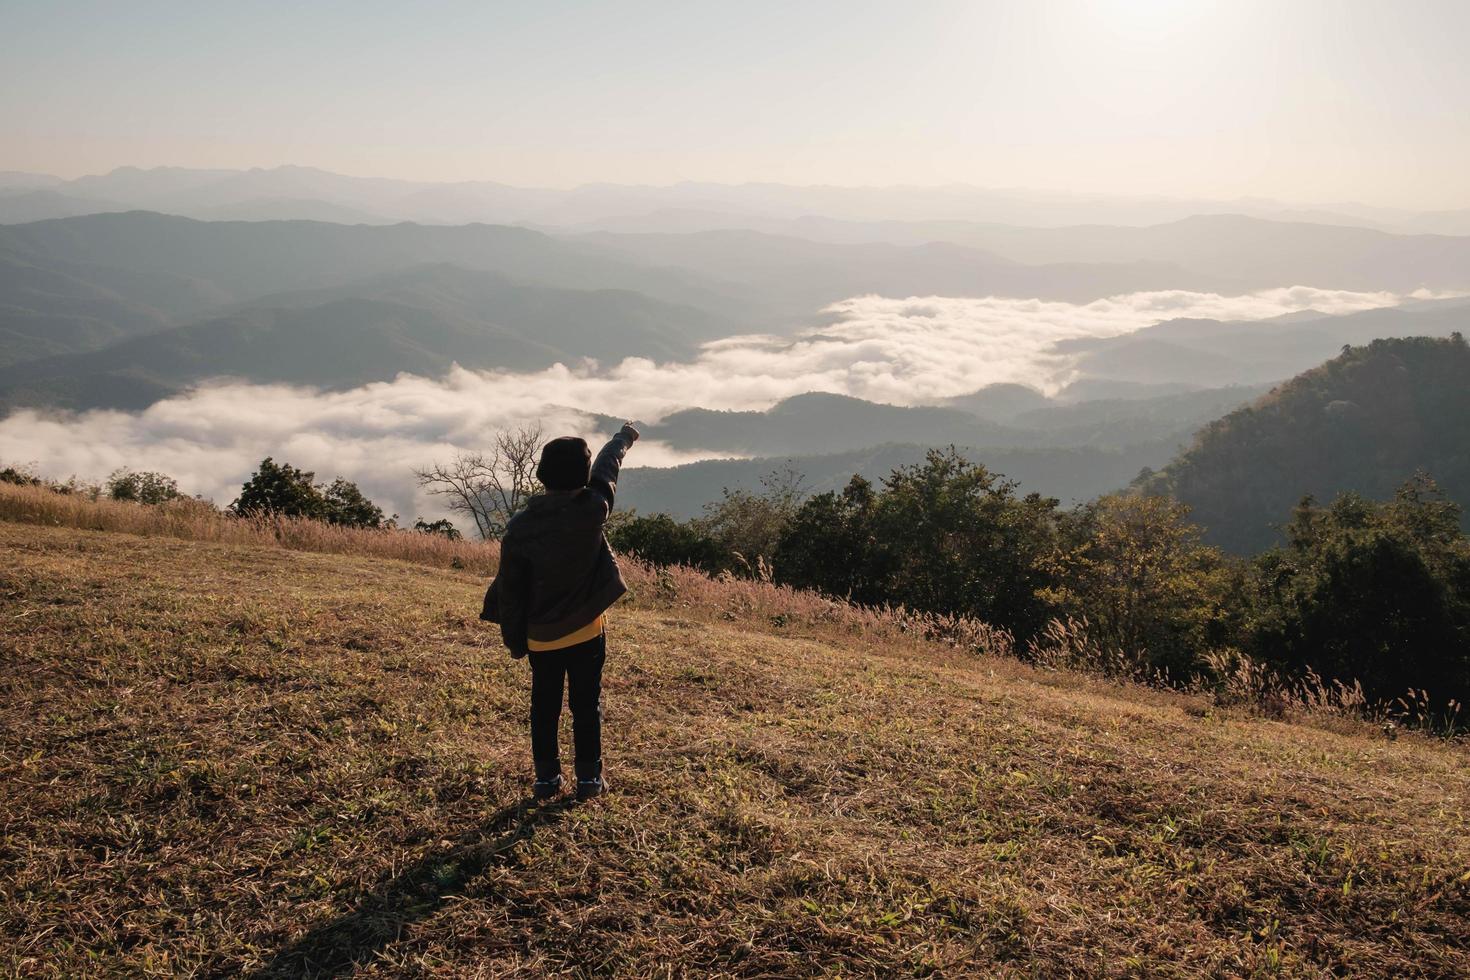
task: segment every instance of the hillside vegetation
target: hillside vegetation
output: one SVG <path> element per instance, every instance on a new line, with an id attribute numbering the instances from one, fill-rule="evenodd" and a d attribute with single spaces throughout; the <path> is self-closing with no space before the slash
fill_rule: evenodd
<path id="1" fill-rule="evenodd" d="M 1209 700 L 1026 667 L 972 637 L 958 649 L 904 632 L 902 622 L 768 586 L 630 566 L 634 594 L 613 612 L 606 698 L 611 796 L 587 807 L 527 805 L 526 675 L 476 617 L 485 569 L 459 569 L 490 546 L 419 556 L 437 567 L 351 552 L 354 532 L 294 543 L 349 553 L 293 551 L 265 525 L 164 522 L 165 511 L 12 488 L 3 511 L 14 518 L 132 528 L 164 537 L 0 521 L 6 669 L 0 683 L 0 970 L 25 975 L 544 975 L 564 971 L 650 975 L 1463 975 L 1470 970 L 1470 857 L 1464 805 L 1470 782 L 1462 747 L 1406 735 L 1394 741 L 1349 720 L 1297 725 L 1263 720 Z M 216 542 L 179 539 L 217 525 L 240 537 Z"/>
<path id="2" fill-rule="evenodd" d="M 1460 334 L 1447 339 L 1415 338 L 1376 340 L 1364 347 L 1346 349 L 1336 358 L 1291 380 L 1269 395 L 1203 428 L 1192 446 L 1167 467 L 1138 481 L 1144 491 L 1170 494 L 1192 507 L 1192 518 L 1206 529 L 1207 540 L 1239 553 L 1258 551 L 1279 539 L 1274 528 L 1305 494 L 1324 502 L 1349 489 L 1371 499 L 1386 499 L 1417 470 L 1426 470 L 1454 501 L 1470 501 L 1470 347 Z"/>

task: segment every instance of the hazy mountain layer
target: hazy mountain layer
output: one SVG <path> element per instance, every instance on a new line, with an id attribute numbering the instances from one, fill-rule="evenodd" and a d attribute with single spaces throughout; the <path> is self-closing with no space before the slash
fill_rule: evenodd
<path id="1" fill-rule="evenodd" d="M 670 359 L 690 356 L 698 341 L 732 331 L 734 327 L 696 309 L 675 306 L 622 290 L 577 291 L 522 284 L 492 273 L 436 266 L 372 278 L 346 286 L 273 296 L 197 323 L 153 332 L 101 349 L 0 368 L 0 406 L 41 405 L 77 409 L 104 407 L 138 408 L 181 387 L 215 376 L 340 388 L 394 378 L 399 372 L 440 377 L 455 363 L 467 368 L 529 370 L 591 357 L 614 359 L 634 355 Z"/>
<path id="2" fill-rule="evenodd" d="M 884 405 L 836 394 L 813 393 L 784 400 L 765 412 L 726 412 L 694 409 L 678 412 L 644 429 L 647 435 L 680 450 L 760 456 L 833 453 L 889 443 L 1035 448 L 1095 447 L 1118 448 L 1134 444 L 1188 440 L 1200 426 L 1262 394 L 1260 386 L 1207 390 L 1147 399 L 1097 401 L 1063 405 L 1041 398 L 1044 407 L 1021 412 L 1002 424 L 959 408 Z"/>
<path id="3" fill-rule="evenodd" d="M 57 354 L 96 349 L 129 337 L 161 329 L 179 316 L 204 310 L 221 302 L 225 297 L 210 284 L 160 271 L 141 271 L 58 260 L 0 246 L 0 367 Z"/>
<path id="4" fill-rule="evenodd" d="M 242 301 L 281 291 L 332 285 L 430 263 L 445 262 L 554 286 L 581 289 L 630 289 L 667 301 L 707 305 L 727 311 L 743 306 L 734 289 L 700 282 L 691 274 L 665 269 L 655 269 L 525 229 L 493 226 L 430 227 L 414 225 L 354 226 L 316 222 L 204 222 L 145 212 L 128 212 L 0 227 L 0 249 L 26 253 L 35 261 L 68 262 L 187 277 L 211 283 L 227 298 Z"/>
<path id="5" fill-rule="evenodd" d="M 1084 302 L 1119 294 L 1162 289 L 1181 289 L 1212 292 L 1244 292 L 1245 284 L 1213 272 L 1185 269 L 1168 260 L 1118 262 L 1108 257 L 1090 261 L 1026 265 L 986 250 L 940 242 L 900 246 L 883 243 L 838 245 L 744 231 L 716 231 L 679 235 L 590 235 L 578 239 L 647 264 L 684 268 L 707 276 L 738 280 L 797 316 L 847 297 L 869 293 L 893 297 L 924 296 L 1001 296 Z M 1277 278 L 1268 285 L 1292 285 Z"/>
<path id="6" fill-rule="evenodd" d="M 1087 377 L 1142 383 L 1156 382 L 1160 379 L 1195 385 L 1259 384 L 1299 373 L 1338 353 L 1344 345 L 1359 345 L 1381 337 L 1431 336 L 1444 337 L 1470 324 L 1470 301 L 1457 299 L 1333 316 L 1280 318 L 1256 322 L 1227 322 L 1192 319 L 1169 320 L 1116 338 L 1067 340 L 1056 345 L 1059 351 L 1080 355 L 1075 367 Z"/>
<path id="7" fill-rule="evenodd" d="M 1265 199 L 1218 200 L 991 189 L 961 185 L 864 187 L 800 186 L 765 183 L 726 184 L 687 182 L 666 186 L 590 184 L 564 190 L 518 187 L 489 181 L 435 182 L 353 177 L 297 165 L 243 170 L 120 167 L 108 173 L 66 180 L 42 174 L 0 173 L 0 220 L 34 220 L 102 210 L 148 209 L 201 218 L 228 216 L 247 220 L 320 217 L 322 208 L 393 221 L 521 223 L 574 226 L 581 230 L 656 232 L 744 228 L 832 241 L 963 241 L 952 232 L 932 233 L 956 222 L 1058 227 L 1091 224 L 1138 226 L 1171 222 L 1194 214 L 1233 213 L 1268 219 L 1446 234 L 1470 234 L 1470 213 L 1463 211 L 1422 212 L 1345 203 L 1306 207 Z M 5 219 L 6 194 L 49 191 L 47 199 L 32 201 L 29 218 Z M 282 202 L 292 202 L 298 210 L 282 210 Z"/>

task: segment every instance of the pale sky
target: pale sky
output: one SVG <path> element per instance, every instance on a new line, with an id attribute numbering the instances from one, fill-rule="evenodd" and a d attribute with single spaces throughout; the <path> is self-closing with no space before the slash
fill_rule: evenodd
<path id="1" fill-rule="evenodd" d="M 215 2 L 0 0 L 0 168 L 79 176 L 126 164 L 232 168 L 295 163 L 351 174 L 437 180 L 484 179 L 531 186 L 565 186 L 598 181 L 661 184 L 687 180 L 884 185 L 953 183 L 1093 192 L 1222 198 L 1265 195 L 1303 204 L 1342 200 L 1426 209 L 1470 206 L 1470 0 L 1180 0 L 819 2 L 750 0 L 451 2 Z"/>

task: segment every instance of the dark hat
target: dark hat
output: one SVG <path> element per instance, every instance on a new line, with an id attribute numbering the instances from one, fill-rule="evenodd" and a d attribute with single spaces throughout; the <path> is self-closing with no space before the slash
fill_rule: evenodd
<path id="1" fill-rule="evenodd" d="M 543 447 L 535 477 L 550 491 L 577 490 L 587 485 L 590 479 L 591 457 L 590 449 L 585 439 L 567 436 L 554 439 Z"/>

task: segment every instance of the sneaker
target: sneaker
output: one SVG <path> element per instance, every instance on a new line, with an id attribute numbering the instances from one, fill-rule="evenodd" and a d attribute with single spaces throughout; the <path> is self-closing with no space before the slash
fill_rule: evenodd
<path id="1" fill-rule="evenodd" d="M 533 793 L 536 801 L 546 801 L 554 798 L 562 792 L 563 782 L 562 776 L 558 774 L 553 780 L 536 780 L 533 785 Z"/>
<path id="2" fill-rule="evenodd" d="M 576 798 L 578 802 L 585 802 L 604 795 L 606 791 L 606 785 L 602 777 L 591 779 L 578 779 Z"/>

